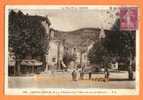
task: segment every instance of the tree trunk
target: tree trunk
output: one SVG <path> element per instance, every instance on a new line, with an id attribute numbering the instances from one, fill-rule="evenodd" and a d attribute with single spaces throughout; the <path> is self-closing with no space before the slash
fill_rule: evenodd
<path id="1" fill-rule="evenodd" d="M 42 70 L 43 72 L 46 68 L 46 57 L 43 53 L 42 58 Z"/>
<path id="2" fill-rule="evenodd" d="M 45 65 L 46 69 L 45 67 L 45 72 L 48 72 L 49 68 L 48 67 L 48 55 L 46 53 L 45 58 Z"/>
<path id="3" fill-rule="evenodd" d="M 58 42 L 57 49 L 58 50 L 57 53 L 57 70 L 61 69 L 60 68 L 60 42 Z"/>
<path id="4" fill-rule="evenodd" d="M 82 68 L 82 52 L 80 52 L 80 65 Z"/>
<path id="5" fill-rule="evenodd" d="M 20 76 L 21 72 L 20 70 L 20 66 L 21 60 L 20 59 L 16 59 L 16 65 L 14 71 L 14 75 L 16 76 Z"/>
<path id="6" fill-rule="evenodd" d="M 133 63 L 132 65 L 133 61 L 131 56 L 129 66 L 128 70 L 129 68 L 128 72 L 128 76 L 129 80 L 133 80 L 133 69 L 132 67 Z"/>

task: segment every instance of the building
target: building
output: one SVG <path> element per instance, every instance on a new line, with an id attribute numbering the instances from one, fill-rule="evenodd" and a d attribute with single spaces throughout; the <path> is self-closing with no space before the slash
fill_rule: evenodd
<path id="1" fill-rule="evenodd" d="M 78 67 L 87 66 L 89 62 L 88 59 L 88 53 L 90 49 L 91 49 L 93 45 L 98 39 L 100 31 L 100 29 L 90 28 L 83 28 L 85 29 L 80 29 L 75 31 L 67 32 L 60 31 L 53 29 L 51 29 L 49 34 L 50 39 L 49 44 L 48 55 L 46 60 L 48 64 L 48 68 L 50 69 L 52 65 L 54 68 L 55 69 L 61 69 L 63 66 L 67 68 L 75 67 L 80 66 Z M 64 60 L 65 56 L 71 57 L 71 60 L 70 58 L 66 58 L 66 60 L 70 59 L 71 61 L 68 63 Z"/>

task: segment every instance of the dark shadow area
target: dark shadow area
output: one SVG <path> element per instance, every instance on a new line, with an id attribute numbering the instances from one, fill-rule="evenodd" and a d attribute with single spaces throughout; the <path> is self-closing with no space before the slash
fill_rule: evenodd
<path id="1" fill-rule="evenodd" d="M 109 81 L 135 81 L 135 79 L 131 80 L 127 79 L 109 79 Z"/>

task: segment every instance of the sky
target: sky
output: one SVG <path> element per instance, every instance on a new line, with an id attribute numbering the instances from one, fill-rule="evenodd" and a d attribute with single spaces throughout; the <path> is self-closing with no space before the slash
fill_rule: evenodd
<path id="1" fill-rule="evenodd" d="M 77 29 L 90 27 L 95 28 L 101 28 L 101 27 L 105 29 L 110 29 L 114 23 L 117 17 L 116 15 L 117 9 L 112 9 L 107 7 L 103 9 L 104 8 L 97 8 L 97 7 L 93 9 L 86 8 L 86 9 L 70 8 L 66 8 L 66 9 L 61 8 L 55 9 L 57 8 L 49 9 L 48 8 L 40 9 L 42 8 L 38 9 L 39 8 L 35 9 L 31 8 L 27 9 L 28 8 L 23 9 L 19 8 L 15 9 L 15 11 L 20 10 L 24 13 L 26 14 L 27 13 L 30 15 L 37 15 L 44 16 L 48 16 L 49 19 L 51 23 L 51 27 L 58 30 L 65 31 L 72 31 Z"/>

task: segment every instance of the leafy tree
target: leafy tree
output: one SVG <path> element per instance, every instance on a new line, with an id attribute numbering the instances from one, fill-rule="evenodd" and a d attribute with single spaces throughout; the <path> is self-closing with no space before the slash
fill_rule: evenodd
<path id="1" fill-rule="evenodd" d="M 66 66 L 68 66 L 71 61 L 76 61 L 77 57 L 75 54 L 71 54 L 71 52 L 65 52 L 67 51 L 64 52 L 63 61 Z"/>
<path id="2" fill-rule="evenodd" d="M 117 19 L 114 24 L 112 28 L 110 29 L 112 30 L 105 30 L 106 36 L 104 39 L 98 41 L 98 42 L 94 44 L 92 48 L 89 52 L 88 58 L 89 58 L 90 63 L 101 64 L 99 65 L 104 64 L 104 65 L 109 63 L 110 62 L 115 58 L 117 60 L 124 58 L 129 59 L 130 59 L 130 61 L 131 62 L 132 62 L 131 60 L 133 60 L 134 60 L 135 56 L 135 33 L 137 32 L 133 31 L 121 31 L 120 28 L 120 19 Z M 133 77 L 133 73 L 131 65 L 133 65 L 130 62 L 129 68 L 128 67 L 129 71 L 128 70 L 129 74 L 129 79 L 132 79 Z"/>
<path id="3" fill-rule="evenodd" d="M 46 17 L 36 16 L 25 15 L 20 11 L 16 12 L 12 10 L 9 13 L 9 23 L 8 27 L 9 35 L 9 47 L 12 47 L 14 50 L 16 58 L 17 59 L 24 59 L 28 56 L 31 56 L 33 58 L 41 57 L 42 62 L 44 59 L 44 54 L 47 53 L 48 40 L 48 36 L 45 29 L 41 23 L 42 21 L 46 21 L 49 25 L 48 19 Z M 15 71 L 16 69 L 18 73 L 19 65 L 18 60 L 17 60 L 16 64 L 17 65 Z M 18 66 L 17 64 L 18 63 Z"/>
<path id="4" fill-rule="evenodd" d="M 91 64 L 96 64 L 102 66 L 100 67 L 105 67 L 111 60 L 110 56 L 107 49 L 103 46 L 103 39 L 102 41 L 98 41 L 96 44 L 95 42 L 93 46 L 90 50 L 88 56 L 88 58 Z"/>
<path id="5" fill-rule="evenodd" d="M 129 79 L 133 79 L 132 62 L 134 60 L 135 56 L 135 36 L 136 32 L 134 31 L 129 31 L 131 30 L 125 31 L 121 31 L 120 28 L 120 19 L 117 19 L 112 28 L 111 27 L 111 31 L 107 31 L 106 34 L 107 32 L 105 40 L 104 45 L 107 49 L 110 54 L 112 54 L 112 56 L 117 58 L 122 59 L 123 57 L 127 57 L 125 58 L 130 59 L 130 65 L 127 66 L 129 66 L 128 70 L 129 68 Z"/>
<path id="6" fill-rule="evenodd" d="M 111 31 L 106 31 L 106 36 L 104 44 L 103 44 L 112 55 L 115 56 L 126 57 L 130 57 L 130 55 L 136 56 L 135 55 L 135 31 L 121 31 L 120 28 L 120 19 L 117 19 L 114 24 L 112 28 L 111 27 Z"/>

